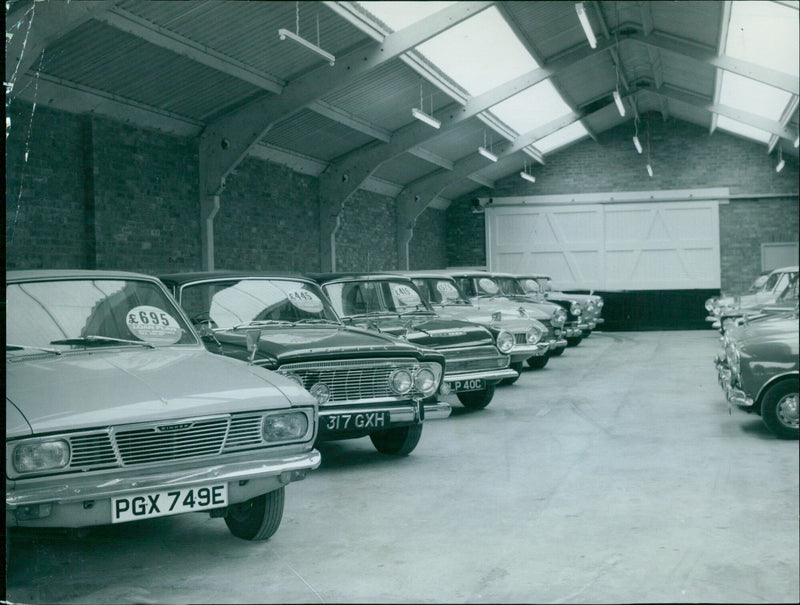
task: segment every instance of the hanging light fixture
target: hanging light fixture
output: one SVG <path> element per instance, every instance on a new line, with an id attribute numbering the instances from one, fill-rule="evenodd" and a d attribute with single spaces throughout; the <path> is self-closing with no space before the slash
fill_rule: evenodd
<path id="1" fill-rule="evenodd" d="M 484 131 L 484 146 L 479 146 L 478 150 L 479 154 L 493 162 L 498 162 L 498 156 L 492 153 L 491 148 L 491 139 L 490 141 L 490 145 L 488 149 L 486 147 L 486 131 Z"/>
<path id="2" fill-rule="evenodd" d="M 797 148 L 800 146 L 800 136 L 797 136 L 794 141 L 793 144 L 794 147 Z"/>
<path id="3" fill-rule="evenodd" d="M 620 94 L 618 89 L 613 90 L 613 98 L 619 112 L 622 117 L 626 116 L 626 110 L 624 105 Z"/>
<path id="4" fill-rule="evenodd" d="M 785 161 L 782 157 L 782 149 L 779 144 L 778 148 L 779 150 L 779 161 L 775 169 L 777 173 L 781 172 L 785 165 Z"/>
<path id="5" fill-rule="evenodd" d="M 300 36 L 299 33 L 299 2 L 296 2 L 296 32 L 292 32 L 287 29 L 281 27 L 278 31 L 280 40 L 284 40 L 289 39 L 318 54 L 326 59 L 332 67 L 335 63 L 335 56 L 319 47 L 319 17 L 317 14 L 317 43 L 316 45 Z"/>
<path id="6" fill-rule="evenodd" d="M 583 2 L 581 2 L 574 5 L 580 22 L 591 48 L 596 48 L 597 44 L 597 41 L 591 25 Z"/>
<path id="7" fill-rule="evenodd" d="M 420 82 L 420 109 L 412 108 L 412 115 L 413 117 L 434 128 L 439 129 L 442 123 L 431 115 L 424 112 L 423 107 L 423 99 L 422 82 Z M 431 97 L 431 114 L 433 110 L 432 96 Z"/>
<path id="8" fill-rule="evenodd" d="M 653 178 L 653 170 L 651 164 L 648 162 L 646 166 L 646 169 L 648 173 L 649 177 Z"/>
<path id="9" fill-rule="evenodd" d="M 532 183 L 536 182 L 535 176 L 534 176 L 528 172 L 527 167 L 527 163 L 524 159 L 524 167 L 523 171 L 520 172 L 520 177 L 523 179 Z"/>
<path id="10" fill-rule="evenodd" d="M 635 147 L 638 153 L 641 154 L 643 153 L 643 149 L 640 141 L 638 135 L 638 126 L 639 120 L 638 115 L 635 119 L 635 133 L 632 139 Z"/>
<path id="11" fill-rule="evenodd" d="M 650 123 L 646 122 L 646 127 L 647 149 L 648 153 L 647 154 L 647 160 L 646 169 L 650 178 L 652 178 L 654 173 L 653 174 L 653 169 L 651 163 L 651 158 L 650 153 L 651 149 L 650 142 L 650 133 L 649 124 Z"/>

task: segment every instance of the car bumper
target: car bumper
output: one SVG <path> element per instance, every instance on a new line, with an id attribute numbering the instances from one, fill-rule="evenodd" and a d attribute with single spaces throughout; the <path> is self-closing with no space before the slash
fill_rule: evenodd
<path id="1" fill-rule="evenodd" d="M 753 408 L 754 400 L 748 397 L 746 393 L 740 389 L 733 386 L 733 378 L 731 370 L 725 364 L 717 363 L 718 375 L 718 381 L 722 389 L 729 404 L 745 409 Z"/>
<path id="2" fill-rule="evenodd" d="M 462 381 L 474 379 L 480 379 L 490 383 L 499 381 L 508 378 L 516 378 L 519 373 L 510 368 L 499 369 L 476 372 L 469 372 L 454 374 L 445 374 L 443 382 L 447 382 L 452 389 L 452 383 L 458 381 Z"/>
<path id="3" fill-rule="evenodd" d="M 531 357 L 540 357 L 546 355 L 550 348 L 550 342 L 541 342 L 531 345 L 516 345 L 510 350 L 509 354 L 511 358 L 511 363 L 523 362 Z"/>
<path id="4" fill-rule="evenodd" d="M 342 406 L 335 406 L 328 408 L 321 406 L 319 413 L 319 436 L 323 439 L 339 436 L 341 433 L 327 431 L 327 427 L 331 418 L 339 416 L 352 416 L 385 412 L 389 414 L 389 424 L 379 428 L 391 428 L 418 423 L 424 420 L 435 420 L 449 417 L 452 407 L 447 403 L 435 401 L 427 401 L 421 402 L 409 401 L 405 405 L 391 404 L 377 404 Z M 355 431 L 363 436 L 375 431 L 374 427 L 363 427 L 362 431 Z M 359 436 L 354 434 L 347 436 L 352 437 Z"/>
<path id="5" fill-rule="evenodd" d="M 29 485 L 22 485 L 18 482 L 7 482 L 6 505 L 6 526 L 53 527 L 79 527 L 112 524 L 111 501 L 115 497 L 228 483 L 228 504 L 234 504 L 277 489 L 291 482 L 303 479 L 308 471 L 317 468 L 321 461 L 321 454 L 315 449 L 308 452 L 286 456 L 244 460 L 198 468 L 196 462 L 180 470 L 161 473 L 132 473 L 110 480 L 108 475 L 41 480 Z"/>

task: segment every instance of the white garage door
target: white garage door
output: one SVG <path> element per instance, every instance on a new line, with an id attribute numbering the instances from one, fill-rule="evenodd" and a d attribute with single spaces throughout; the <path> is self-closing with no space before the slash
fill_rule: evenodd
<path id="1" fill-rule="evenodd" d="M 487 262 L 490 270 L 517 273 L 533 272 L 551 274 L 554 287 L 565 289 L 590 289 L 606 291 L 644 290 L 705 289 L 720 287 L 719 225 L 717 200 L 694 201 L 687 193 L 685 201 L 610 201 L 603 203 L 563 203 L 548 205 L 532 203 L 530 198 L 523 204 L 496 199 L 486 209 Z M 629 198 L 647 199 L 657 196 L 666 197 L 665 192 L 652 193 L 627 194 Z M 626 195 L 615 194 L 613 200 L 618 200 Z"/>

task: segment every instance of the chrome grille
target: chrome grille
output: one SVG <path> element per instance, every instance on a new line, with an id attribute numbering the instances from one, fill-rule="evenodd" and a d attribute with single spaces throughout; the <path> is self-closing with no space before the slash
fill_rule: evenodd
<path id="1" fill-rule="evenodd" d="M 483 346 L 449 350 L 440 348 L 440 352 L 444 354 L 446 362 L 446 374 L 462 373 L 471 371 L 492 370 L 507 367 L 509 363 L 509 358 L 499 353 L 495 347 L 491 346 Z"/>
<path id="2" fill-rule="evenodd" d="M 389 378 L 393 371 L 400 368 L 413 371 L 420 366 L 415 360 L 405 359 L 366 359 L 364 360 L 345 360 L 293 363 L 281 366 L 278 372 L 290 372 L 300 377 L 305 388 L 309 389 L 315 384 L 322 382 L 330 389 L 329 403 L 354 402 L 379 399 L 396 400 L 400 398 L 389 388 Z M 412 397 L 420 394 L 414 389 L 407 397 Z"/>
<path id="3" fill-rule="evenodd" d="M 123 465 L 142 464 L 157 461 L 165 461 L 202 456 L 220 454 L 227 433 L 229 420 L 227 416 L 208 420 L 195 421 L 184 423 L 192 425 L 186 428 L 162 429 L 166 423 L 138 429 L 120 429 L 115 432 L 115 438 Z M 177 426 L 182 423 L 170 423 L 170 426 Z"/>
<path id="4" fill-rule="evenodd" d="M 118 462 L 111 440 L 110 435 L 106 432 L 102 433 L 76 436 L 69 438 L 71 453 L 70 466 L 78 468 L 112 466 L 116 466 Z"/>
<path id="5" fill-rule="evenodd" d="M 256 415 L 252 416 L 236 416 L 232 418 L 225 446 L 225 450 L 249 446 L 260 445 L 262 438 L 261 427 L 262 415 Z"/>
<path id="6" fill-rule="evenodd" d="M 521 332 L 523 333 L 514 333 L 514 338 L 515 344 L 522 345 L 528 345 L 527 334 L 526 332 Z"/>

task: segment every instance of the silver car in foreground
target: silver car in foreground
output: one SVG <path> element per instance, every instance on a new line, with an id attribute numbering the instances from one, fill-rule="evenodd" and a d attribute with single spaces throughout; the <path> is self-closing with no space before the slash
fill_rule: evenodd
<path id="1" fill-rule="evenodd" d="M 282 519 L 285 486 L 320 465 L 320 454 L 313 447 L 318 425 L 317 401 L 296 383 L 273 372 L 207 352 L 182 311 L 155 277 L 115 271 L 24 271 L 7 273 L 6 456 L 6 526 L 55 527 L 85 527 L 202 511 L 224 519 L 233 535 L 247 540 L 267 540 L 278 528 Z"/>

